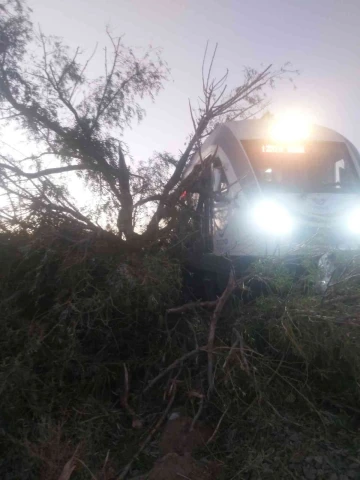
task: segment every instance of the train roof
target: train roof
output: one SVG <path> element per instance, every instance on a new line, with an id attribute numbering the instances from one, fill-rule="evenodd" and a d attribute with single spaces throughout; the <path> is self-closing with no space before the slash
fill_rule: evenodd
<path id="1" fill-rule="evenodd" d="M 213 131 L 204 142 L 201 148 L 202 157 L 212 154 L 217 148 L 222 148 L 227 144 L 232 143 L 234 152 L 235 143 L 240 146 L 239 143 L 245 140 L 261 140 L 266 141 L 270 136 L 270 131 L 273 119 L 266 117 L 261 119 L 253 119 L 225 122 L 216 126 Z M 310 133 L 309 140 L 319 142 L 344 142 L 349 148 L 353 155 L 360 159 L 359 154 L 354 146 L 343 136 L 334 130 L 316 124 L 312 124 L 309 129 Z M 201 156 L 196 151 L 183 175 L 187 176 L 195 165 L 201 160 Z"/>
<path id="2" fill-rule="evenodd" d="M 269 131 L 272 120 L 264 119 L 252 119 L 226 122 L 216 127 L 213 133 L 220 127 L 220 129 L 227 128 L 231 130 L 238 140 L 250 140 L 261 139 L 263 140 L 269 137 Z M 320 125 L 313 124 L 309 127 L 311 132 L 310 139 L 317 141 L 327 141 L 342 142 L 346 141 L 345 137 L 334 130 Z"/>

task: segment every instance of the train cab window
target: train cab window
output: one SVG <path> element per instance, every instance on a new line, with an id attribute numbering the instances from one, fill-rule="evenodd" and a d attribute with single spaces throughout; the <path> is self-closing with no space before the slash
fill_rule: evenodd
<path id="1" fill-rule="evenodd" d="M 315 192 L 343 193 L 360 191 L 360 181 L 346 144 L 341 142 L 309 142 L 303 145 L 290 146 L 284 145 L 270 145 L 260 141 L 242 141 L 243 145 L 256 174 L 259 182 L 264 188 L 290 192 Z"/>
<path id="2" fill-rule="evenodd" d="M 214 166 L 213 173 L 213 185 L 214 201 L 218 203 L 223 202 L 228 202 L 229 187 L 229 183 L 226 176 L 224 169 L 220 163 L 219 163 Z"/>

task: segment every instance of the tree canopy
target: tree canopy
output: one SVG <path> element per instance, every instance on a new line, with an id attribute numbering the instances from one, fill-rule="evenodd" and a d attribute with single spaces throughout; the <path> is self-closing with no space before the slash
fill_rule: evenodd
<path id="1" fill-rule="evenodd" d="M 276 68 L 270 64 L 260 70 L 245 68 L 243 77 L 234 89 L 228 88 L 228 70 L 219 80 L 213 77 L 213 67 L 216 51 L 210 52 L 206 49 L 202 65 L 202 91 L 195 106 L 189 103 L 189 134 L 184 151 L 178 157 L 164 152 L 136 165 L 132 164 L 126 143 L 126 128 L 135 120 L 141 120 L 144 115 L 142 100 L 146 97 L 155 98 L 167 79 L 168 68 L 157 50 L 149 49 L 140 57 L 125 45 L 121 37 L 116 37 L 107 29 L 108 44 L 104 49 L 104 69 L 94 78 L 88 72 L 95 53 L 86 58 L 79 47 L 74 51 L 68 47 L 63 39 L 46 36 L 41 30 L 37 31 L 31 21 L 31 12 L 22 0 L 8 0 L 1 4 L 0 32 L 0 118 L 2 125 L 13 126 L 29 140 L 29 148 L 34 148 L 23 159 L 14 158 L 7 153 L 0 153 L 0 186 L 7 200 L 0 209 L 2 229 L 17 228 L 34 229 L 41 222 L 71 221 L 82 228 L 100 232 L 110 230 L 118 236 L 119 240 L 140 247 L 167 235 L 175 228 L 181 207 L 180 194 L 186 181 L 188 187 L 201 173 L 200 169 L 184 181 L 183 173 L 193 153 L 218 122 L 254 116 L 268 105 L 266 91 L 278 80 L 290 75 L 289 65 Z M 94 205 L 85 212 L 71 198 L 71 193 L 65 184 L 59 180 L 64 173 L 81 177 L 94 196 Z M 52 158 L 52 168 L 43 168 L 44 158 Z"/>

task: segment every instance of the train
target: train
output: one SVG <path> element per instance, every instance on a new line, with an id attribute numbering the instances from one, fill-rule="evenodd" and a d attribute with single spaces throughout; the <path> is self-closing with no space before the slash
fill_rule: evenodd
<path id="1" fill-rule="evenodd" d="M 290 258 L 310 256 L 328 260 L 337 251 L 360 251 L 360 155 L 355 146 L 341 134 L 327 127 L 298 121 L 278 121 L 272 117 L 267 116 L 261 119 L 253 119 L 225 122 L 216 127 L 193 156 L 184 174 L 185 179 L 197 165 L 212 159 L 206 179 L 206 185 L 211 194 L 205 198 L 201 193 L 204 186 L 204 176 L 197 181 L 202 184 L 187 193 L 187 201 L 199 212 L 200 226 L 205 245 L 202 257 L 203 266 L 218 263 L 213 259 L 224 258 L 237 262 L 248 259 L 271 257 Z"/>

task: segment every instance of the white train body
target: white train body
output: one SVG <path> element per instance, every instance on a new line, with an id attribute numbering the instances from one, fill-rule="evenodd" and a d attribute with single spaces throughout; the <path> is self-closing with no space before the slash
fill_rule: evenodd
<path id="1" fill-rule="evenodd" d="M 339 133 L 324 127 L 312 125 L 308 138 L 286 142 L 271 140 L 269 119 L 228 122 L 217 126 L 192 159 L 185 175 L 189 174 L 195 165 L 210 156 L 215 155 L 219 161 L 216 167 L 212 169 L 212 180 L 213 198 L 210 209 L 209 232 L 212 253 L 219 255 L 238 256 L 295 255 L 310 253 L 323 254 L 331 249 L 352 250 L 360 248 L 360 156 L 355 147 Z"/>

